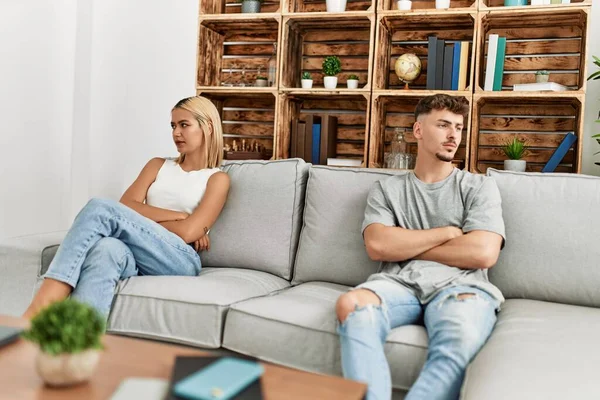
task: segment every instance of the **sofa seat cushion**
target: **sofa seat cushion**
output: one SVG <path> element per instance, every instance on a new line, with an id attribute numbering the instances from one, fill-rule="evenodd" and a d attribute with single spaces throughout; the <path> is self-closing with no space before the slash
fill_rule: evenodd
<path id="1" fill-rule="evenodd" d="M 346 286 L 322 282 L 309 282 L 277 293 L 271 296 L 253 299 L 238 303 L 232 306 L 227 315 L 223 343 L 224 348 L 272 362 L 317 373 L 341 375 L 340 343 L 336 330 L 335 304 L 338 297 L 348 289 Z M 385 348 L 391 370 L 393 384 L 396 389 L 407 389 L 415 380 L 426 359 L 427 345 L 427 337 L 425 329 L 421 326 L 406 326 L 392 330 L 388 338 Z"/>
<path id="2" fill-rule="evenodd" d="M 230 268 L 203 268 L 198 277 L 166 276 L 138 276 L 122 281 L 118 286 L 108 323 L 108 332 L 132 336 L 143 337 L 211 348 L 218 348 L 221 344 L 224 319 L 229 306 L 237 302 L 269 294 L 290 286 L 288 281 L 265 272 Z"/>
<path id="3" fill-rule="evenodd" d="M 468 369 L 461 396 L 463 400 L 484 399 L 488 400 L 521 399 L 587 399 L 598 398 L 600 391 L 600 382 L 598 378 L 598 365 L 600 365 L 600 350 L 598 350 L 598 339 L 600 335 L 600 309 L 531 300 L 515 300 L 507 300 L 498 316 L 498 321 L 492 334 L 489 339 Z"/>

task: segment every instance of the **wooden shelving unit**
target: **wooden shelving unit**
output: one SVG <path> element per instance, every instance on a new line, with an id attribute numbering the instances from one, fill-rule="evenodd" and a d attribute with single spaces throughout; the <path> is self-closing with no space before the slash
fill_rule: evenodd
<path id="1" fill-rule="evenodd" d="M 416 144 L 411 134 L 415 104 L 424 96 L 439 93 L 465 96 L 473 107 L 454 164 L 482 174 L 489 167 L 502 168 L 501 146 L 504 140 L 516 136 L 532 146 L 526 158 L 531 171 L 540 170 L 566 133 L 572 131 L 581 138 L 587 74 L 586 67 L 591 0 L 571 0 L 571 4 L 536 6 L 504 7 L 504 0 L 452 0 L 450 10 L 435 10 L 435 0 L 412 0 L 412 10 L 398 11 L 395 0 L 349 0 L 345 13 L 326 13 L 325 0 L 296 0 L 266 1 L 258 14 L 241 14 L 240 3 L 229 0 L 200 0 L 198 44 L 197 93 L 210 97 L 221 110 L 227 144 L 235 140 L 259 141 L 276 159 L 289 157 L 292 120 L 303 120 L 307 114 L 333 115 L 338 118 L 337 150 L 339 157 L 361 159 L 364 166 L 381 167 L 395 128 L 405 128 L 410 151 L 416 151 Z M 466 91 L 425 90 L 428 47 L 427 38 L 433 35 L 450 42 L 468 41 L 470 45 Z M 492 32 L 508 38 L 502 92 L 483 91 L 488 37 Z M 422 62 L 422 74 L 406 91 L 394 72 L 394 64 L 398 56 L 409 52 L 416 54 Z M 517 83 L 529 83 L 535 80 L 535 70 L 549 69 L 552 81 L 568 86 L 572 90 L 564 92 L 514 92 L 511 87 Z M 223 84 L 240 82 L 243 71 L 249 84 L 254 84 L 259 65 L 263 76 L 267 73 L 266 64 L 273 51 L 273 44 L 277 44 L 277 79 L 272 87 L 230 87 Z M 322 82 L 321 63 L 327 55 L 337 55 L 343 63 L 336 90 L 325 89 Z M 556 171 L 580 172 L 583 140 L 579 140 Z M 313 89 L 301 89 L 300 78 L 303 71 L 312 72 Z M 351 73 L 359 77 L 359 89 L 346 89 L 346 80 Z"/>

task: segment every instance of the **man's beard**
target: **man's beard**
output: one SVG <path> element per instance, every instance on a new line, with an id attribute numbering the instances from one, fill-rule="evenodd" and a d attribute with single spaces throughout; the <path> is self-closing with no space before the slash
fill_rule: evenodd
<path id="1" fill-rule="evenodd" d="M 454 157 L 453 157 L 454 155 L 449 154 L 445 154 L 440 152 L 438 153 L 436 153 L 436 157 L 440 160 L 444 162 L 452 162 Z"/>

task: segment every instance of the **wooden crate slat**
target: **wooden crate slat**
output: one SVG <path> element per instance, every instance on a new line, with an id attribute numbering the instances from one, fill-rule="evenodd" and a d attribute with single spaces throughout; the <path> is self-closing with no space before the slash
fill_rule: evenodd
<path id="1" fill-rule="evenodd" d="M 351 155 L 358 156 L 362 156 L 364 152 L 364 143 L 352 143 L 338 142 L 336 145 L 337 156 Z"/>
<path id="2" fill-rule="evenodd" d="M 526 73 L 505 73 L 503 77 L 502 86 L 512 86 L 516 84 L 529 83 L 535 83 L 535 74 L 531 72 Z M 577 86 L 579 82 L 579 73 L 551 73 L 551 81 L 567 86 Z"/>
<path id="3" fill-rule="evenodd" d="M 531 40 L 520 40 L 522 41 L 507 40 L 506 49 L 506 56 L 517 55 L 557 54 L 580 53 L 581 49 L 581 39 L 577 38 L 578 39 L 565 39 Z M 486 54 L 487 54 L 489 42 L 486 41 L 484 49 Z"/>
<path id="4" fill-rule="evenodd" d="M 487 172 L 487 168 L 493 168 L 503 170 L 503 162 L 481 162 L 477 164 L 477 169 L 483 173 Z M 545 164 L 546 163 L 536 163 L 528 162 L 526 166 L 526 172 L 541 172 Z M 558 165 L 554 172 L 561 173 L 569 173 L 573 172 L 573 167 L 570 165 Z"/>
<path id="5" fill-rule="evenodd" d="M 229 111 L 227 110 L 223 112 L 222 119 L 224 121 L 241 121 L 264 122 L 274 122 L 274 111 L 264 111 L 242 110 L 235 110 Z"/>
<path id="6" fill-rule="evenodd" d="M 529 162 L 534 162 L 543 163 L 547 162 L 553 153 L 555 149 L 528 149 L 523 159 Z M 508 158 L 506 156 L 500 147 L 494 147 L 490 148 L 479 148 L 479 160 L 484 161 L 502 161 Z M 571 163 L 574 158 L 574 153 L 572 149 L 570 149 L 562 160 L 563 163 Z"/>
<path id="7" fill-rule="evenodd" d="M 303 101 L 302 109 L 307 109 L 313 110 L 317 109 L 326 110 L 331 110 L 332 105 L 335 105 L 335 109 L 338 110 L 363 111 L 367 111 L 367 105 L 365 101 L 361 100 L 344 100 L 336 99 L 333 103 L 331 100 L 323 99 L 314 99 L 308 98 Z"/>
<path id="8" fill-rule="evenodd" d="M 557 148 L 566 135 L 562 134 L 555 134 L 551 133 L 545 134 L 526 134 L 518 133 L 520 134 L 508 133 L 485 133 L 481 132 L 479 136 L 479 144 L 482 146 L 502 146 L 516 137 L 519 141 L 525 141 L 528 146 L 537 147 L 544 147 Z"/>
<path id="9" fill-rule="evenodd" d="M 368 57 L 358 58 L 340 57 L 342 71 L 351 70 L 355 71 L 358 70 L 368 70 Z M 325 57 L 304 57 L 302 63 L 302 70 L 313 70 L 322 69 L 322 65 Z"/>
<path id="10" fill-rule="evenodd" d="M 272 136 L 274 129 L 273 124 L 267 124 L 245 123 L 227 123 L 223 122 L 223 132 L 226 134 L 236 134 L 252 136 Z"/>
<path id="11" fill-rule="evenodd" d="M 232 44 L 224 43 L 224 56 L 241 55 L 260 55 L 264 56 L 268 59 L 272 55 L 273 51 L 273 43 L 254 43 L 250 42 L 242 43 L 236 42 L 236 44 Z"/>
<path id="12" fill-rule="evenodd" d="M 257 31 L 231 31 L 226 33 L 225 38 L 226 42 L 245 42 L 250 44 L 256 42 L 265 42 L 263 41 L 276 42 L 278 39 L 277 29 L 273 30 Z M 270 49 L 272 50 L 272 44 Z"/>
<path id="13" fill-rule="evenodd" d="M 440 29 L 440 30 L 432 28 L 428 29 L 426 28 L 419 30 L 413 30 L 395 31 L 392 36 L 392 42 L 401 41 L 427 41 L 429 36 L 436 36 L 441 39 L 448 40 L 472 40 L 473 27 L 469 28 L 461 29 Z"/>
<path id="14" fill-rule="evenodd" d="M 543 69 L 550 70 L 578 70 L 580 59 L 578 55 L 576 56 L 559 56 L 537 57 L 506 57 L 505 60 L 504 67 L 506 71 L 522 71 L 527 70 L 527 71 Z"/>
<path id="15" fill-rule="evenodd" d="M 354 30 L 352 31 L 333 31 L 327 32 L 327 38 L 326 42 L 345 41 L 370 41 L 370 32 L 363 30 Z M 304 41 L 309 42 L 316 42 L 323 41 L 323 32 L 316 30 L 312 31 L 307 31 L 304 35 Z"/>
<path id="16" fill-rule="evenodd" d="M 576 111 L 574 108 L 563 104 L 527 104 L 526 106 L 507 103 L 500 103 L 502 104 L 487 102 L 489 103 L 484 104 L 480 111 L 480 114 L 485 115 L 524 115 L 547 116 L 573 116 Z"/>
<path id="17" fill-rule="evenodd" d="M 569 131 L 574 129 L 575 125 L 575 120 L 571 118 L 551 118 L 547 117 L 541 118 L 524 118 L 502 117 L 481 117 L 479 129 L 484 130 L 513 131 L 546 131 L 550 132 L 555 131 Z"/>
<path id="18" fill-rule="evenodd" d="M 355 56 L 368 56 L 370 46 L 368 42 L 362 43 L 353 43 L 352 47 L 344 43 L 321 43 L 307 42 L 305 41 L 303 48 L 303 54 L 306 56 L 326 56 L 331 55 L 346 56 L 350 55 Z"/>

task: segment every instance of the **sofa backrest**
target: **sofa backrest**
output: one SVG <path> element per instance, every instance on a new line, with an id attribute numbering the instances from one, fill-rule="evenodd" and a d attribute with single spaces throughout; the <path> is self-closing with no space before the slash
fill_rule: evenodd
<path id="1" fill-rule="evenodd" d="M 366 252 L 361 232 L 361 227 L 369 191 L 375 182 L 397 173 L 405 173 L 400 171 L 369 169 L 354 169 L 312 166 L 309 171 L 302 228 L 294 272 L 293 284 L 311 281 L 323 281 L 353 286 L 365 281 L 370 274 L 377 272 L 379 263 L 370 260 Z"/>
<path id="2" fill-rule="evenodd" d="M 301 222 L 308 166 L 302 159 L 288 159 L 277 161 L 238 161 L 225 163 L 222 168 L 230 177 L 230 191 L 223 211 L 210 231 L 211 249 L 207 252 L 201 252 L 202 266 L 246 268 L 268 272 L 286 279 L 291 279 L 293 261 L 295 257 Z"/>
<path id="3" fill-rule="evenodd" d="M 600 178 L 582 175 L 564 174 L 518 173 L 489 169 L 487 174 L 497 182 L 502 198 L 503 216 L 506 228 L 506 243 L 497 263 L 489 272 L 489 278 L 503 293 L 506 298 L 523 298 L 586 306 L 600 307 L 600 246 L 598 242 L 600 235 Z"/>

